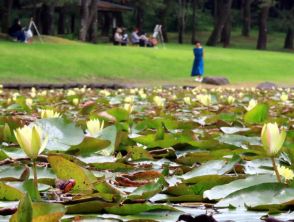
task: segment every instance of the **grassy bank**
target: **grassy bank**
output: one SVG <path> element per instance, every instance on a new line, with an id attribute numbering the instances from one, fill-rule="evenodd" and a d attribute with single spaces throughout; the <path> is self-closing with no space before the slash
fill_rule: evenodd
<path id="1" fill-rule="evenodd" d="M 111 45 L 92 45 L 68 41 L 56 40 L 51 39 L 49 43 L 42 44 L 38 43 L 27 45 L 4 41 L 0 41 L 0 50 L 1 54 L 0 65 L 0 74 L 1 82 L 50 82 L 54 83 L 59 82 L 91 82 L 95 81 L 110 82 L 117 81 L 115 82 L 154 83 L 166 82 L 177 83 L 186 82 L 190 80 L 190 71 L 192 64 L 193 58 L 191 45 L 185 45 L 169 44 L 166 49 L 154 49 L 134 47 L 115 47 Z M 282 83 L 294 84 L 294 58 L 293 53 L 288 52 L 259 51 L 248 49 L 225 49 L 221 48 L 205 47 L 205 67 L 206 75 L 213 76 L 224 76 L 230 79 L 231 83 L 272 81 Z"/>

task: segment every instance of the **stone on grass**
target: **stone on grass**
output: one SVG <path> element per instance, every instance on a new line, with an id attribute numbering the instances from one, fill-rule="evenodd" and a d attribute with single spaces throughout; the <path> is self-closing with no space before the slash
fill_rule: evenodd
<path id="1" fill-rule="evenodd" d="M 264 90 L 271 90 L 279 87 L 274 83 L 268 82 L 262 82 L 264 83 L 260 83 L 257 87 L 257 89 Z"/>
<path id="2" fill-rule="evenodd" d="M 225 85 L 230 84 L 229 80 L 227 78 L 223 77 L 205 77 L 202 82 L 203 83 L 213 85 Z"/>

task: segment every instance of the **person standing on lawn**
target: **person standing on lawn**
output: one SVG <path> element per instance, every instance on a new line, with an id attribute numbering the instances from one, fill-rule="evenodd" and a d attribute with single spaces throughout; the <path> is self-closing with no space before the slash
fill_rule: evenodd
<path id="1" fill-rule="evenodd" d="M 195 48 L 193 49 L 194 55 L 194 61 L 191 75 L 192 77 L 196 77 L 195 80 L 195 81 L 200 82 L 202 82 L 203 78 L 204 70 L 204 51 L 202 47 L 200 42 L 198 41 L 196 41 L 195 44 Z"/>

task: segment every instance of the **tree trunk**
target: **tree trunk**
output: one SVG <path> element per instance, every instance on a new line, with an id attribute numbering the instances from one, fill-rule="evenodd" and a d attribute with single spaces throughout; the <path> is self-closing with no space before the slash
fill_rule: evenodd
<path id="1" fill-rule="evenodd" d="M 112 23 L 111 20 L 112 22 L 111 16 L 108 12 L 104 12 L 103 15 L 103 23 L 101 33 L 104 36 L 108 36 L 109 34 L 110 28 L 112 27 Z"/>
<path id="2" fill-rule="evenodd" d="M 97 4 L 96 0 L 81 0 L 81 26 L 80 31 L 79 38 L 81 41 L 85 41 L 88 39 L 93 39 L 92 37 L 88 38 L 87 38 L 89 35 L 89 31 L 92 26 L 93 29 L 93 23 L 97 22 Z"/>
<path id="3" fill-rule="evenodd" d="M 162 24 L 162 33 L 164 41 L 165 42 L 167 43 L 168 42 L 167 27 L 167 17 L 169 13 L 170 8 L 172 0 L 164 0 L 163 5 L 163 6 L 158 12 L 158 22 L 161 26 Z"/>
<path id="4" fill-rule="evenodd" d="M 252 0 L 242 0 L 242 23 L 243 21 L 242 28 L 242 35 L 246 37 L 248 37 L 250 36 L 251 26 L 251 8 Z"/>
<path id="5" fill-rule="evenodd" d="M 232 29 L 231 20 L 231 15 L 229 15 L 226 23 L 222 31 L 222 36 L 221 40 L 223 44 L 224 49 L 225 48 L 229 46 L 230 45 L 231 33 L 231 27 Z"/>
<path id="6" fill-rule="evenodd" d="M 179 5 L 178 14 L 178 42 L 179 44 L 183 44 L 184 40 L 184 36 L 186 23 L 186 19 L 187 5 L 187 0 L 178 0 Z"/>
<path id="7" fill-rule="evenodd" d="M 53 21 L 55 6 L 53 4 L 47 5 L 49 4 L 43 4 L 41 14 L 42 29 L 42 33 L 46 35 L 52 35 L 53 33 Z"/>
<path id="8" fill-rule="evenodd" d="M 140 7 L 137 8 L 136 17 L 136 27 L 140 30 L 142 30 L 144 25 L 144 9 L 143 9 Z"/>
<path id="9" fill-rule="evenodd" d="M 284 46 L 285 49 L 293 49 L 294 47 L 293 42 L 294 38 L 294 34 L 293 29 L 289 27 L 286 35 Z"/>
<path id="10" fill-rule="evenodd" d="M 259 31 L 257 45 L 257 49 L 263 50 L 266 49 L 267 45 L 267 22 L 269 10 L 270 7 L 268 6 L 264 7 L 262 7 L 260 12 L 259 15 Z"/>
<path id="11" fill-rule="evenodd" d="M 191 43 L 194 44 L 195 44 L 196 38 L 196 8 L 197 0 L 192 0 L 192 32 Z"/>
<path id="12" fill-rule="evenodd" d="M 96 12 L 93 19 L 90 29 L 90 37 L 89 42 L 91 42 L 95 44 L 97 43 L 97 31 L 98 25 L 97 10 Z"/>
<path id="13" fill-rule="evenodd" d="M 70 27 L 71 33 L 75 33 L 75 26 L 76 22 L 75 24 L 76 19 L 76 15 L 75 14 L 71 14 L 70 21 Z"/>
<path id="14" fill-rule="evenodd" d="M 65 12 L 65 7 L 61 7 L 59 10 L 58 25 L 58 34 L 62 34 L 61 35 L 65 34 L 65 16 L 66 10 Z"/>
<path id="15" fill-rule="evenodd" d="M 1 21 L 2 25 L 1 23 L 1 28 L 3 33 L 7 33 L 10 25 L 12 7 L 13 5 L 13 0 L 4 0 L 4 5 L 2 11 Z"/>
<path id="16" fill-rule="evenodd" d="M 232 3 L 232 0 L 218 0 L 217 15 L 214 28 L 207 42 L 207 45 L 212 46 L 213 46 L 217 45 L 218 41 L 225 26 L 230 15 Z"/>

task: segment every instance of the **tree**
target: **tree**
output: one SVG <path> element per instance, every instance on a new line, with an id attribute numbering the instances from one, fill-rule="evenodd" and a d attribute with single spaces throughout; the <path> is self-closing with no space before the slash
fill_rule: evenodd
<path id="1" fill-rule="evenodd" d="M 3 0 L 2 10 L 0 10 L 1 14 L 1 24 L 2 22 L 1 26 L 2 32 L 8 32 L 8 30 L 10 23 L 11 18 L 11 14 L 13 3 L 15 1 L 11 0 Z"/>
<path id="2" fill-rule="evenodd" d="M 80 30 L 79 39 L 82 41 L 90 41 L 94 42 L 96 41 L 97 31 L 97 26 L 95 28 L 95 25 L 97 25 L 97 2 L 96 0 L 81 0 L 81 6 L 80 10 L 81 18 L 81 26 Z"/>
<path id="3" fill-rule="evenodd" d="M 275 2 L 272 0 L 260 0 L 260 9 L 258 21 L 259 29 L 257 44 L 257 49 L 262 50 L 266 49 L 267 45 L 267 22 L 268 18 L 269 10 L 274 4 Z"/>
<path id="4" fill-rule="evenodd" d="M 178 0 L 178 43 L 182 44 L 184 41 L 184 36 L 186 25 L 186 21 L 188 8 L 188 4 L 189 4 L 188 0 Z"/>
<path id="5" fill-rule="evenodd" d="M 194 44 L 196 40 L 196 6 L 198 2 L 198 0 L 192 0 L 192 32 L 191 43 Z"/>
<path id="6" fill-rule="evenodd" d="M 163 6 L 159 7 L 158 14 L 159 21 L 158 21 L 162 26 L 162 31 L 163 37 L 165 42 L 168 42 L 167 27 L 167 18 L 169 14 L 171 7 L 172 0 L 164 0 L 162 5 Z"/>
<path id="7" fill-rule="evenodd" d="M 215 23 L 214 28 L 207 42 L 207 45 L 212 46 L 218 45 L 217 44 L 219 39 L 223 31 L 226 33 L 226 38 L 229 39 L 228 36 L 228 30 L 230 33 L 230 15 L 232 4 L 232 0 L 214 0 L 215 4 L 217 4 L 216 10 Z M 225 26 L 227 26 L 225 32 L 224 30 Z"/>
<path id="8" fill-rule="evenodd" d="M 253 1 L 254 0 L 242 0 L 242 35 L 246 37 L 248 37 L 250 36 L 251 26 L 251 5 Z"/>

